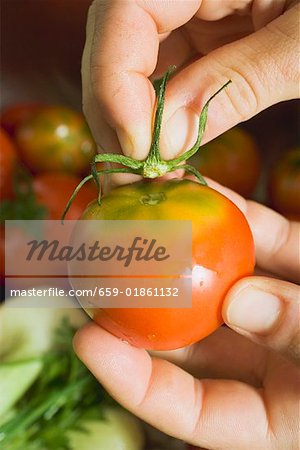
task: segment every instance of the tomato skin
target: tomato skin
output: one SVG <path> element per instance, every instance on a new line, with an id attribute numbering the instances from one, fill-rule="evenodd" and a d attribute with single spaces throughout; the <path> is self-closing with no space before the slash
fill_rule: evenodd
<path id="1" fill-rule="evenodd" d="M 16 131 L 16 141 L 22 157 L 26 165 L 34 172 L 47 172 L 51 171 L 78 174 L 84 173 L 89 167 L 89 165 L 96 151 L 96 147 L 84 118 L 81 114 L 66 107 L 52 106 L 48 106 L 43 108 L 36 114 L 23 123 Z"/>
<path id="2" fill-rule="evenodd" d="M 13 189 L 13 174 L 14 168 L 17 162 L 16 148 L 15 148 L 14 144 L 5 131 L 0 127 L 0 200 L 13 197 L 12 187 Z"/>
<path id="3" fill-rule="evenodd" d="M 5 273 L 5 230 L 3 226 L 0 226 L 0 280 L 1 282 L 4 277 Z"/>
<path id="4" fill-rule="evenodd" d="M 45 219 L 50 220 L 60 220 L 66 204 L 77 185 L 81 181 L 79 177 L 72 175 L 60 173 L 44 173 L 33 178 L 32 183 L 32 187 L 38 203 L 46 208 L 47 214 Z M 75 220 L 79 219 L 86 207 L 86 205 L 97 197 L 97 190 L 93 182 L 84 185 L 75 199 L 72 205 L 66 216 L 66 220 Z M 24 237 L 20 236 L 20 233 L 17 229 L 15 234 L 11 234 L 9 241 L 7 238 L 7 246 L 10 254 L 17 254 L 24 242 Z M 5 231 L 4 226 L 0 226 L 0 279 L 3 279 L 5 274 Z M 65 269 L 60 273 L 67 273 Z M 32 217 L 33 221 L 36 218 Z M 23 285 L 26 285 L 24 280 Z M 51 241 L 53 237 L 48 240 Z"/>
<path id="5" fill-rule="evenodd" d="M 89 312 L 97 323 L 117 336 L 125 339 L 135 346 L 156 350 L 170 350 L 191 344 L 207 336 L 222 324 L 221 308 L 224 297 L 229 288 L 239 279 L 252 273 L 254 266 L 254 247 L 252 235 L 246 219 L 238 208 L 228 199 L 213 189 L 188 180 L 168 180 L 170 181 L 142 182 L 120 187 L 112 191 L 103 199 L 100 208 L 95 201 L 89 205 L 82 216 L 82 220 L 191 220 L 193 233 L 192 242 L 193 271 L 192 308 L 152 309 L 148 308 L 114 309 L 95 309 Z M 160 195 L 161 201 L 156 204 L 143 204 L 143 199 Z M 194 276 L 199 268 L 204 274 L 200 281 Z M 80 279 L 76 279 L 76 288 L 80 287 Z"/>
<path id="6" fill-rule="evenodd" d="M 269 198 L 271 206 L 279 212 L 287 216 L 292 220 L 299 220 L 300 214 L 300 147 L 298 147 L 285 153 L 277 162 L 270 172 L 269 183 Z"/>
<path id="7" fill-rule="evenodd" d="M 38 103 L 21 103 L 19 104 L 14 104 L 5 108 L 1 113 L 0 122 L 1 120 L 1 125 L 6 131 L 10 136 L 14 137 L 17 129 L 21 124 L 30 118 L 39 111 L 42 107 L 42 105 Z"/>
<path id="8" fill-rule="evenodd" d="M 47 219 L 56 220 L 60 220 L 65 207 L 74 190 L 80 182 L 80 178 L 73 175 L 60 173 L 46 173 L 35 176 L 33 180 L 33 190 L 36 196 L 37 202 L 46 207 L 48 211 Z M 66 216 L 66 220 L 75 220 L 79 219 L 87 205 L 89 203 L 97 197 L 97 191 L 93 182 L 84 185 L 82 189 L 79 192 Z"/>
<path id="9" fill-rule="evenodd" d="M 260 156 L 255 143 L 250 134 L 238 127 L 235 127 L 205 145 L 188 161 L 199 170 L 202 175 L 207 176 L 245 197 L 249 197 L 252 193 L 257 183 L 260 172 Z"/>

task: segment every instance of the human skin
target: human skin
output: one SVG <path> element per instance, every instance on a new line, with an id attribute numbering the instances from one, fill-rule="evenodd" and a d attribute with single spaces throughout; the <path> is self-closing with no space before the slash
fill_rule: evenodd
<path id="1" fill-rule="evenodd" d="M 279 0 L 264 1 L 237 0 L 143 1 L 112 1 L 96 0 L 91 5 L 88 16 L 86 42 L 82 62 L 83 106 L 88 122 L 101 151 L 110 152 L 122 152 L 137 159 L 145 159 L 150 147 L 153 110 L 155 102 L 155 94 L 150 80 L 160 77 L 170 64 L 175 64 L 179 70 L 168 83 L 160 144 L 162 156 L 169 159 L 191 146 L 195 139 L 199 114 L 206 100 L 230 78 L 233 83 L 211 103 L 203 143 L 207 142 L 235 125 L 250 118 L 273 104 L 299 96 L 299 55 L 298 2 Z M 112 181 L 118 184 L 134 179 L 127 175 L 112 176 Z"/>
<path id="2" fill-rule="evenodd" d="M 102 1 L 94 1 L 90 9 L 87 28 L 87 36 L 82 65 L 84 110 L 99 148 L 106 152 L 122 152 L 137 159 L 144 159 L 150 147 L 152 119 L 155 97 L 150 80 L 159 77 L 171 63 L 180 68 L 168 84 L 161 140 L 162 156 L 170 160 L 194 143 L 199 113 L 206 100 L 230 78 L 233 82 L 211 104 L 203 143 L 212 139 L 238 123 L 252 117 L 273 104 L 299 96 L 299 4 L 294 1 L 237 0 L 167 1 Z M 299 224 L 291 222 L 269 209 L 254 202 L 248 202 L 229 190 L 209 180 L 209 185 L 223 193 L 235 202 L 245 214 L 254 236 L 258 268 L 271 276 L 252 276 L 239 281 L 228 293 L 224 302 L 223 317 L 227 325 L 196 345 L 178 351 L 153 354 L 126 344 L 91 322 L 76 334 L 74 345 L 79 356 L 114 398 L 135 414 L 165 432 L 195 445 L 210 449 L 297 449 L 299 428 L 299 296 L 299 266 Z M 111 178 L 112 185 L 130 182 L 134 177 L 117 175 Z"/>
<path id="3" fill-rule="evenodd" d="M 100 382 L 117 401 L 139 417 L 168 434 L 193 444 L 209 449 L 224 449 L 247 450 L 251 448 L 269 450 L 297 449 L 299 432 L 300 354 L 299 306 L 300 288 L 291 281 L 299 281 L 299 246 L 300 224 L 291 222 L 268 208 L 251 201 L 246 201 L 237 194 L 207 179 L 209 185 L 230 198 L 244 212 L 253 233 L 256 250 L 257 265 L 265 272 L 273 272 L 273 277 L 255 276 L 242 279 L 231 288 L 224 301 L 223 318 L 228 327 L 222 327 L 204 340 L 192 346 L 175 351 L 150 353 L 125 343 L 93 323 L 87 325 L 76 334 L 74 342 L 75 351 Z M 276 277 L 291 280 L 284 282 Z"/>

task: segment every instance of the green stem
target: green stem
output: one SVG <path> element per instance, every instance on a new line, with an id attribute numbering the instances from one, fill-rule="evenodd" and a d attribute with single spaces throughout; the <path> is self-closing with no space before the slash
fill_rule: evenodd
<path id="1" fill-rule="evenodd" d="M 139 161 L 127 156 L 116 154 L 100 154 L 96 155 L 92 164 L 91 174 L 83 179 L 76 188 L 67 204 L 62 217 L 63 221 L 77 193 L 86 182 L 94 178 L 96 184 L 98 188 L 98 202 L 100 205 L 101 195 L 101 186 L 97 176 L 104 174 L 119 173 L 131 173 L 140 175 L 146 178 L 156 178 L 178 169 L 183 169 L 195 176 L 201 184 L 206 185 L 205 181 L 199 172 L 192 166 L 187 164 L 179 165 L 188 159 L 196 153 L 199 149 L 206 125 L 209 104 L 219 93 L 231 83 L 231 79 L 227 82 L 216 92 L 211 96 L 205 104 L 200 114 L 197 139 L 193 147 L 175 159 L 168 161 L 163 160 L 160 154 L 159 143 L 164 106 L 166 85 L 171 74 L 176 67 L 172 66 L 168 70 L 160 82 L 155 115 L 152 141 L 148 157 L 143 161 Z M 118 163 L 127 167 L 123 168 L 107 169 L 97 171 L 95 164 L 99 162 L 107 162 Z"/>
<path id="2" fill-rule="evenodd" d="M 211 96 L 205 104 L 200 114 L 198 132 L 197 139 L 195 143 L 192 148 L 184 153 L 179 157 L 175 159 L 172 160 L 173 163 L 177 165 L 177 164 L 182 162 L 188 159 L 192 156 L 199 150 L 201 143 L 202 138 L 206 127 L 208 110 L 209 105 L 212 100 L 224 89 L 233 81 L 229 80 L 216 92 Z"/>
<path id="3" fill-rule="evenodd" d="M 142 162 L 144 161 L 139 161 L 129 157 L 124 156 L 124 155 L 117 154 L 113 154 L 107 153 L 109 154 L 97 154 L 94 158 L 94 163 L 103 162 L 118 163 L 123 165 L 134 169 L 138 169 L 142 167 L 144 163 Z"/>
<path id="4" fill-rule="evenodd" d="M 65 208 L 61 218 L 61 223 L 63 224 L 65 217 L 71 206 L 76 196 L 85 183 L 93 179 L 94 179 L 94 173 L 90 175 L 86 176 L 77 186 L 73 192 Z M 99 175 L 115 173 L 123 173 L 140 174 L 140 172 L 130 168 L 117 168 L 113 169 L 104 169 L 96 172 Z M 98 184 L 96 185 L 101 186 L 99 182 L 99 185 Z"/>
<path id="5" fill-rule="evenodd" d="M 205 180 L 198 170 L 194 167 L 190 165 L 186 164 L 184 165 L 180 165 L 176 168 L 179 169 L 183 169 L 187 172 L 195 176 L 199 182 L 201 184 L 207 186 L 207 184 Z"/>
<path id="6" fill-rule="evenodd" d="M 30 426 L 34 423 L 51 407 L 57 402 L 65 403 L 67 398 L 72 392 L 80 389 L 89 382 L 89 376 L 84 378 L 77 381 L 69 386 L 64 387 L 66 388 L 61 388 L 55 392 L 43 403 L 37 407 L 34 411 L 26 410 L 20 415 L 18 415 L 18 423 L 15 423 L 13 420 L 2 426 L 0 430 L 5 439 L 8 435 L 11 440 L 16 434 L 20 434 L 25 429 Z"/>
<path id="7" fill-rule="evenodd" d="M 160 84 L 157 100 L 157 104 L 155 116 L 151 147 L 150 146 L 149 154 L 145 162 L 145 163 L 149 163 L 151 161 L 160 163 L 162 161 L 159 148 L 159 143 L 161 128 L 163 112 L 164 108 L 165 98 L 166 85 L 170 76 L 175 70 L 175 66 L 171 66 L 167 71 L 163 77 Z"/>

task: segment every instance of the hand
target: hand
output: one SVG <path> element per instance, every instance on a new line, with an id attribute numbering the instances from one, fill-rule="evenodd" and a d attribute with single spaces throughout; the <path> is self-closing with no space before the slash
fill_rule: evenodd
<path id="1" fill-rule="evenodd" d="M 148 77 L 154 79 L 161 76 L 170 64 L 176 64 L 178 71 L 168 84 L 161 141 L 161 154 L 169 160 L 194 143 L 200 111 L 208 97 L 230 79 L 234 82 L 211 103 L 204 140 L 208 141 L 240 122 L 249 119 L 260 111 L 280 101 L 298 97 L 299 93 L 298 56 L 298 28 L 299 6 L 296 1 L 274 0 L 246 0 L 238 2 L 234 0 L 151 1 L 125 1 L 95 0 L 89 11 L 86 43 L 82 62 L 83 100 L 84 111 L 99 147 L 106 152 L 122 152 L 137 159 L 145 159 L 150 146 L 152 117 L 155 100 L 154 90 Z M 117 175 L 118 179 L 127 182 L 129 175 Z"/>
<path id="2" fill-rule="evenodd" d="M 202 341 L 190 347 L 171 352 L 161 352 L 151 356 L 145 350 L 132 347 L 91 322 L 75 335 L 75 350 L 80 358 L 115 399 L 139 417 L 168 434 L 196 445 L 211 449 L 248 449 L 281 450 L 298 448 L 300 379 L 299 374 L 300 351 L 299 312 L 300 288 L 292 283 L 273 278 L 253 276 L 239 281 L 229 292 L 224 302 L 223 317 L 228 327 L 223 327 Z M 225 194 L 240 207 L 247 217 L 253 233 L 256 247 L 257 263 L 261 269 L 299 281 L 299 224 L 289 222 L 278 214 L 263 206 L 243 199 L 240 196 L 210 181 L 211 186 Z"/>

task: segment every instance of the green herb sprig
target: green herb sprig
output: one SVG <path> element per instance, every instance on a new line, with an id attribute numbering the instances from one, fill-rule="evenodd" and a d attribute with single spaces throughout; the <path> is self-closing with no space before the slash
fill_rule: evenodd
<path id="1" fill-rule="evenodd" d="M 72 347 L 72 340 L 76 329 L 65 319 L 55 333 L 53 347 L 45 356 L 41 357 L 43 361 L 43 368 L 38 378 L 15 406 L 13 416 L 0 426 L 0 447 L 4 450 L 70 450 L 68 432 L 74 429 L 84 431 L 84 420 L 105 420 L 103 412 L 104 407 L 115 403 L 76 356 Z"/>

